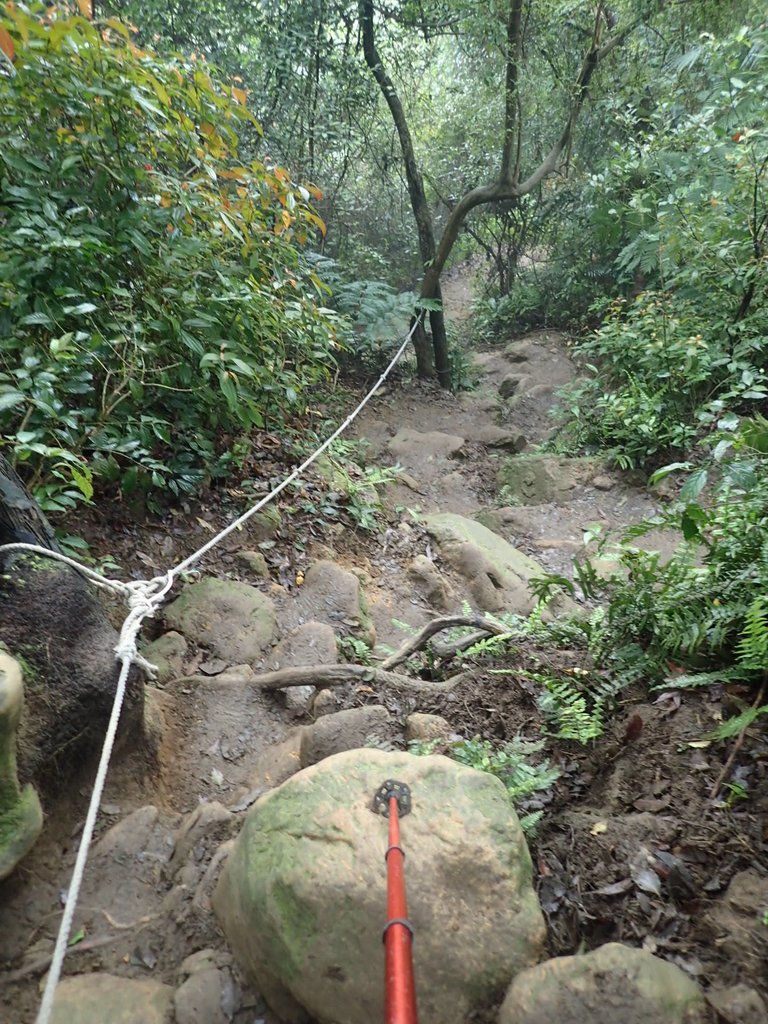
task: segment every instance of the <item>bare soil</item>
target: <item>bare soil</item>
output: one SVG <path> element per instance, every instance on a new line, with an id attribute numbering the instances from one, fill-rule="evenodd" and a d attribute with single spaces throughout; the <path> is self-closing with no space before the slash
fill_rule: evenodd
<path id="1" fill-rule="evenodd" d="M 768 997 L 764 911 L 768 908 L 767 807 L 768 742 L 758 727 L 750 731 L 733 765 L 738 777 L 748 780 L 749 800 L 713 804 L 709 794 L 730 747 L 703 747 L 700 742 L 731 696 L 717 691 L 656 700 L 640 687 L 624 695 L 608 730 L 591 748 L 551 740 L 548 754 L 561 768 L 562 778 L 537 804 L 546 812 L 532 845 L 537 889 L 549 924 L 550 953 L 557 956 L 615 940 L 643 946 L 685 968 L 707 989 L 745 981 Z M 293 751 L 292 729 L 302 722 L 273 695 L 248 685 L 207 684 L 191 683 L 153 692 L 156 728 L 146 748 L 122 750 L 111 771 L 97 829 L 107 839 L 92 850 L 65 973 L 102 971 L 175 983 L 184 957 L 206 947 L 226 949 L 208 901 L 216 875 L 215 850 L 239 828 L 239 816 L 264 788 L 279 782 Z M 283 504 L 283 524 L 268 555 L 270 580 L 252 580 L 235 556 L 249 546 L 247 533 L 232 538 L 204 560 L 203 571 L 258 584 L 287 610 L 312 559 L 330 556 L 362 578 L 380 644 L 397 646 L 404 638 L 394 619 L 419 627 L 436 614 L 405 569 L 417 554 L 437 558 L 416 518 L 420 512 L 449 511 L 467 515 L 500 502 L 495 474 L 505 453 L 477 439 L 489 425 L 521 432 L 533 446 L 551 430 L 552 386 L 575 375 L 566 339 L 551 331 L 527 337 L 535 358 L 525 365 L 526 396 L 511 405 L 498 400 L 498 383 L 507 372 L 524 372 L 498 348 L 474 354 L 481 378 L 478 390 L 454 396 L 418 382 L 392 383 L 355 424 L 356 436 L 369 441 L 368 464 L 392 465 L 391 441 L 402 429 L 458 435 L 467 442 L 456 457 L 437 457 L 427 445 L 400 459 L 408 477 L 387 488 L 385 521 L 378 531 L 362 531 L 344 516 L 335 522 L 298 506 L 319 501 L 323 487 L 312 477 Z M 33 1022 L 93 777 L 89 767 L 77 785 L 48 805 L 45 835 L 15 875 L 0 886 L 0 1020 Z M 513 669 L 545 654 L 523 649 L 503 664 L 512 674 L 497 676 L 484 664 L 450 695 L 420 697 L 349 687 L 339 694 L 339 707 L 382 702 L 402 721 L 413 709 L 441 713 L 459 735 L 502 741 L 519 733 L 536 738 L 542 726 L 531 683 Z M 109 552 L 135 577 L 147 576 L 195 549 L 244 505 L 244 495 L 226 487 L 171 517 L 137 519 L 119 506 L 70 527 L 86 535 L 99 555 Z M 610 528 L 632 523 L 656 511 L 658 499 L 631 479 L 618 477 L 609 490 L 577 487 L 567 501 L 509 512 L 506 537 L 549 570 L 567 573 L 584 529 L 597 521 Z M 262 438 L 253 453 L 252 475 L 266 481 L 280 476 L 286 466 L 278 439 Z M 443 288 L 449 309 L 460 328 L 467 330 L 471 288 L 466 276 L 458 275 Z M 270 1020 L 257 994 L 239 985 L 233 1021 Z M 183 670 L 195 677 L 207 653 L 192 653 Z M 550 654 L 578 667 L 576 651 Z M 441 566 L 460 599 L 463 584 Z M 199 828 L 194 816 L 202 811 L 216 819 Z M 194 855 L 183 871 L 176 870 L 190 848 Z"/>

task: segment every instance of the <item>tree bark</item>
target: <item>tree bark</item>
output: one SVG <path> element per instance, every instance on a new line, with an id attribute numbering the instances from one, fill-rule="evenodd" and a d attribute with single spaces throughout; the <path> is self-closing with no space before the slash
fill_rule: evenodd
<path id="1" fill-rule="evenodd" d="M 9 462 L 0 454 L 0 545 L 12 543 L 25 543 L 36 544 L 56 551 L 60 550 L 53 531 L 45 516 Z M 0 565 L 5 561 L 0 554 Z"/>
<path id="2" fill-rule="evenodd" d="M 373 0 L 360 0 L 358 8 L 362 33 L 364 59 L 372 73 L 389 108 L 399 139 L 410 202 L 416 225 L 422 264 L 426 273 L 435 258 L 435 240 L 432 219 L 405 112 L 393 81 L 386 72 L 375 45 Z M 435 371 L 442 386 L 450 387 L 450 372 L 443 310 L 432 310 L 430 314 Z M 414 336 L 419 377 L 432 376 L 432 361 L 427 356 L 426 334 L 420 326 Z M 429 298 L 438 298 L 438 288 L 433 288 Z"/>

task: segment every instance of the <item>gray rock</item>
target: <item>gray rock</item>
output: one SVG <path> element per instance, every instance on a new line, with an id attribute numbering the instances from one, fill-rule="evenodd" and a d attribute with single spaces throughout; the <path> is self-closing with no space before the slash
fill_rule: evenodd
<path id="1" fill-rule="evenodd" d="M 584 955 L 554 958 L 518 974 L 507 992 L 499 1016 L 499 1024 L 615 1024 L 620 1021 L 624 1024 L 705 1024 L 707 1017 L 704 998 L 698 987 L 681 969 L 642 950 L 612 943 Z"/>
<path id="2" fill-rule="evenodd" d="M 367 600 L 358 578 L 334 562 L 323 560 L 313 564 L 308 571 L 296 603 L 299 611 L 306 618 L 325 622 L 333 627 L 338 635 L 355 634 L 372 648 L 376 641 L 376 633 L 368 611 Z"/>
<path id="3" fill-rule="evenodd" d="M 536 603 L 528 588 L 528 580 L 544 571 L 539 564 L 515 548 L 500 536 L 478 522 L 452 513 L 440 513 L 424 517 L 425 528 L 438 544 L 442 555 L 468 582 L 472 596 L 478 607 L 486 611 L 505 611 L 527 615 Z M 576 606 L 566 598 L 557 598 L 551 606 L 557 611 L 576 611 Z"/>
<path id="4" fill-rule="evenodd" d="M 415 928 L 414 954 L 421 1024 L 463 1024 L 471 1012 L 486 1006 L 501 994 L 517 972 L 539 959 L 545 938 L 545 926 L 531 882 L 531 862 L 522 832 L 503 785 L 497 779 L 443 758 L 358 750 L 339 755 L 301 772 L 253 805 L 214 893 L 214 909 L 246 978 L 265 998 L 284 1024 L 314 1019 L 324 1024 L 365 1024 L 383 1019 L 382 948 L 381 931 L 386 915 L 386 821 L 371 814 L 371 797 L 385 779 L 397 778 L 412 787 L 414 809 L 402 822 L 410 918 Z"/>
<path id="5" fill-rule="evenodd" d="M 231 1007 L 234 1001 L 232 991 L 234 987 L 230 971 L 209 967 L 197 970 L 188 977 L 174 993 L 175 1024 L 228 1024 L 232 1015 L 225 1013 L 223 1003 Z"/>
<path id="6" fill-rule="evenodd" d="M 335 633 L 329 624 L 317 622 L 309 622 L 300 626 L 280 642 L 275 649 L 269 661 L 269 669 L 278 670 L 282 668 L 334 664 L 337 660 L 337 645 Z M 291 710 L 302 711 L 306 709 L 317 691 L 313 685 L 288 688 L 279 692 L 286 706 Z"/>
<path id="7" fill-rule="evenodd" d="M 208 578 L 186 587 L 179 597 L 163 611 L 166 624 L 183 635 L 189 640 L 209 648 L 215 656 L 230 664 L 251 663 L 258 660 L 272 639 L 275 628 L 275 611 L 272 601 L 258 590 L 246 584 L 222 579 Z"/>
<path id="8" fill-rule="evenodd" d="M 284 782 L 300 769 L 300 751 L 301 739 L 304 729 L 293 729 L 287 737 L 280 742 L 266 746 L 258 755 L 249 774 L 248 784 L 251 791 L 272 789 Z"/>
<path id="9" fill-rule="evenodd" d="M 17 661 L 4 652 L 0 650 L 0 880 L 6 878 L 34 845 L 42 829 L 43 823 L 43 812 L 37 793 L 31 785 L 21 787 L 18 780 L 16 755 L 17 729 L 21 718 L 23 705 L 23 687 L 21 670 Z"/>
<path id="10" fill-rule="evenodd" d="M 615 485 L 615 481 L 611 477 L 606 474 L 598 474 L 592 481 L 592 486 L 596 489 L 605 492 L 612 490 Z"/>
<path id="11" fill-rule="evenodd" d="M 519 456 L 505 460 L 498 473 L 498 485 L 505 488 L 523 505 L 531 505 L 569 501 L 575 487 L 590 483 L 604 468 L 604 462 L 594 458 L 568 458 L 537 454 Z"/>
<path id="12" fill-rule="evenodd" d="M 273 505 L 267 505 L 249 519 L 245 525 L 244 529 L 252 543 L 262 543 L 275 538 L 281 526 L 282 518 L 278 509 Z"/>
<path id="13" fill-rule="evenodd" d="M 142 853 L 149 843 L 159 817 L 158 808 L 153 805 L 147 805 L 131 812 L 109 829 L 94 846 L 94 856 L 105 858 L 123 858 L 126 862 Z"/>
<path id="14" fill-rule="evenodd" d="M 423 713 L 413 713 L 407 717 L 405 727 L 405 738 L 407 742 L 421 742 L 447 738 L 453 731 L 449 723 L 441 716 Z"/>
<path id="15" fill-rule="evenodd" d="M 269 568 L 265 556 L 261 551 L 245 549 L 238 552 L 236 556 L 238 561 L 256 576 L 262 578 L 269 578 Z"/>
<path id="16" fill-rule="evenodd" d="M 460 453 L 465 444 L 465 439 L 461 437 L 436 431 L 421 432 L 406 428 L 401 428 L 387 446 L 390 452 L 407 465 L 411 459 L 415 456 L 419 464 L 425 461 L 455 457 Z"/>
<path id="17" fill-rule="evenodd" d="M 519 393 L 524 392 L 531 378 L 529 376 L 512 373 L 508 373 L 503 377 L 499 387 L 499 396 L 505 400 Z"/>
<path id="18" fill-rule="evenodd" d="M 371 705 L 359 708 L 354 708 L 323 716 L 302 731 L 300 749 L 300 763 L 302 768 L 312 765 L 335 754 L 365 746 L 370 739 L 384 740 L 389 738 L 391 721 L 389 713 L 383 706 Z"/>
<path id="19" fill-rule="evenodd" d="M 174 875 L 184 866 L 191 857 L 197 862 L 201 862 L 205 851 L 214 849 L 236 832 L 237 823 L 233 813 L 216 800 L 201 804 L 186 815 L 175 835 L 169 866 L 170 875 Z"/>
<path id="20" fill-rule="evenodd" d="M 184 662 L 187 652 L 187 643 L 181 633 L 169 631 L 143 647 L 141 654 L 157 668 L 156 681 L 162 685 L 183 675 L 184 669 Z"/>
<path id="21" fill-rule="evenodd" d="M 408 564 L 408 575 L 420 585 L 428 602 L 437 609 L 445 611 L 453 607 L 456 603 L 456 596 L 452 588 L 431 559 L 424 555 L 419 555 Z"/>
<path id="22" fill-rule="evenodd" d="M 326 688 L 318 692 L 315 697 L 311 709 L 312 713 L 316 718 L 331 714 L 338 710 L 339 704 L 338 698 L 332 688 Z"/>
<path id="23" fill-rule="evenodd" d="M 707 999 L 710 1004 L 717 1012 L 719 1020 L 728 1024 L 765 1024 L 768 1020 L 768 1010 L 762 997 L 756 990 L 743 984 L 738 984 L 725 989 L 710 989 L 707 993 Z"/>
<path id="24" fill-rule="evenodd" d="M 504 350 L 504 356 L 509 362 L 516 363 L 526 362 L 532 360 L 536 355 L 535 351 L 529 343 L 525 341 L 517 341 L 506 346 Z"/>
<path id="25" fill-rule="evenodd" d="M 480 423 L 470 431 L 467 431 L 468 439 L 485 445 L 489 447 L 508 451 L 514 453 L 518 453 L 524 450 L 527 445 L 527 440 L 521 432 L 507 430 L 493 424 Z"/>
<path id="26" fill-rule="evenodd" d="M 95 973 L 87 975 L 64 977 L 57 987 L 50 1024 L 158 1024 L 166 1024 L 171 1011 L 173 992 L 172 987 L 150 979 L 130 979 L 108 974 Z"/>

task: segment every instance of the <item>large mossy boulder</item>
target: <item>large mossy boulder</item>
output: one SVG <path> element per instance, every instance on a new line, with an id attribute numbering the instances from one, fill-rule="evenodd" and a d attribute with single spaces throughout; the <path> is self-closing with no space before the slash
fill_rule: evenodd
<path id="1" fill-rule="evenodd" d="M 364 1024 L 383 1019 L 384 979 L 382 928 L 386 918 L 386 871 L 387 821 L 371 811 L 372 796 L 387 778 L 396 778 L 412 787 L 413 811 L 401 821 L 410 916 L 415 930 L 414 959 L 421 1024 L 461 1024 L 472 1011 L 501 998 L 513 976 L 539 959 L 545 936 L 544 922 L 531 882 L 531 861 L 522 831 L 503 785 L 496 779 L 440 756 L 423 757 L 365 749 L 341 753 L 301 772 L 260 799 L 250 811 L 214 895 L 214 907 L 232 949 L 246 975 L 285 1024 L 314 1020 L 327 1024 Z"/>
<path id="2" fill-rule="evenodd" d="M 708 1020 L 705 999 L 695 982 L 678 967 L 642 950 L 611 942 L 586 955 L 554 958 L 520 973 L 512 984 L 501 1008 L 498 1024 L 655 1024 L 704 1024 Z"/>
<path id="3" fill-rule="evenodd" d="M 524 454 L 505 459 L 498 472 L 498 485 L 509 501 L 522 505 L 546 504 L 550 502 L 561 503 L 571 501 L 576 487 L 588 485 L 596 478 L 605 477 L 607 472 L 605 462 L 593 457 L 568 458 L 542 454 Z"/>
<path id="4" fill-rule="evenodd" d="M 209 648 L 213 655 L 231 665 L 258 662 L 275 634 L 276 616 L 273 602 L 259 590 L 245 583 L 223 579 L 206 578 L 185 588 L 177 599 L 166 608 L 163 613 L 166 626 L 194 643 Z"/>
<path id="5" fill-rule="evenodd" d="M 523 615 L 529 614 L 537 601 L 528 586 L 529 580 L 542 575 L 544 570 L 540 564 L 512 546 L 508 541 L 478 521 L 453 513 L 438 513 L 425 516 L 424 523 L 428 532 L 438 546 L 442 557 L 467 581 L 474 602 L 480 610 L 492 612 L 508 612 Z M 551 605 L 556 612 L 575 612 L 578 608 L 569 600 L 559 596 Z"/>
<path id="6" fill-rule="evenodd" d="M 18 782 L 16 752 L 16 732 L 21 718 L 23 703 L 23 686 L 21 670 L 17 662 L 4 652 L 0 651 L 0 880 L 8 876 L 33 846 L 42 828 L 43 812 L 36 792 L 30 784 L 22 788 Z"/>

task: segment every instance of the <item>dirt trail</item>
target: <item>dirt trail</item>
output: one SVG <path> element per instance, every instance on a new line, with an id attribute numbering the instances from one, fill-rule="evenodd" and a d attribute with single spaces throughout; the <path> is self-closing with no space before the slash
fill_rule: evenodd
<path id="1" fill-rule="evenodd" d="M 125 752 L 110 774 L 99 823 L 100 840 L 91 856 L 73 930 L 76 939 L 64 973 L 106 972 L 179 984 L 183 958 L 210 946 L 228 967 L 225 944 L 210 910 L 210 891 L 216 876 L 215 850 L 238 831 L 241 814 L 264 789 L 277 783 L 297 765 L 296 716 L 274 695 L 255 690 L 246 671 L 217 674 L 201 685 L 198 656 L 189 683 L 152 691 L 152 708 L 158 724 L 156 756 Z M 501 535 L 550 570 L 567 573 L 584 529 L 596 521 L 611 527 L 636 521 L 656 511 L 655 498 L 615 474 L 600 473 L 588 484 L 574 486 L 563 499 L 530 505 L 506 504 L 497 487 L 498 466 L 525 442 L 528 450 L 549 434 L 555 389 L 575 375 L 565 337 L 547 330 L 529 336 L 512 348 L 474 352 L 481 380 L 477 389 L 455 397 L 418 382 L 391 386 L 371 403 L 355 426 L 355 436 L 369 441 L 368 464 L 382 466 L 399 462 L 406 474 L 386 491 L 392 525 L 372 540 L 359 534 L 337 534 L 332 548 L 309 545 L 308 557 L 332 557 L 363 581 L 379 642 L 394 645 L 402 640 L 393 618 L 418 626 L 434 616 L 434 606 L 415 587 L 408 568 L 418 556 L 437 557 L 428 536 L 417 522 L 421 513 L 450 511 L 470 517 L 482 508 L 497 506 L 495 525 Z M 0 982 L 0 1019 L 26 1024 L 34 1019 L 39 981 L 51 949 L 88 794 L 87 780 L 80 791 L 58 805 L 41 842 L 16 874 L 0 886 L 0 962 L 8 967 Z M 239 983 L 230 973 L 229 1018 L 240 1024 L 269 1018 L 257 996 Z M 467 322 L 472 289 L 467 277 L 448 278 L 444 290 L 448 313 L 459 326 Z M 284 587 L 264 581 L 258 586 L 274 599 L 285 632 L 309 618 Z M 510 373 L 521 378 L 510 401 L 499 398 L 499 385 Z M 467 588 L 445 568 L 458 608 Z M 224 555 L 211 571 L 225 575 L 232 570 L 232 557 Z"/>

